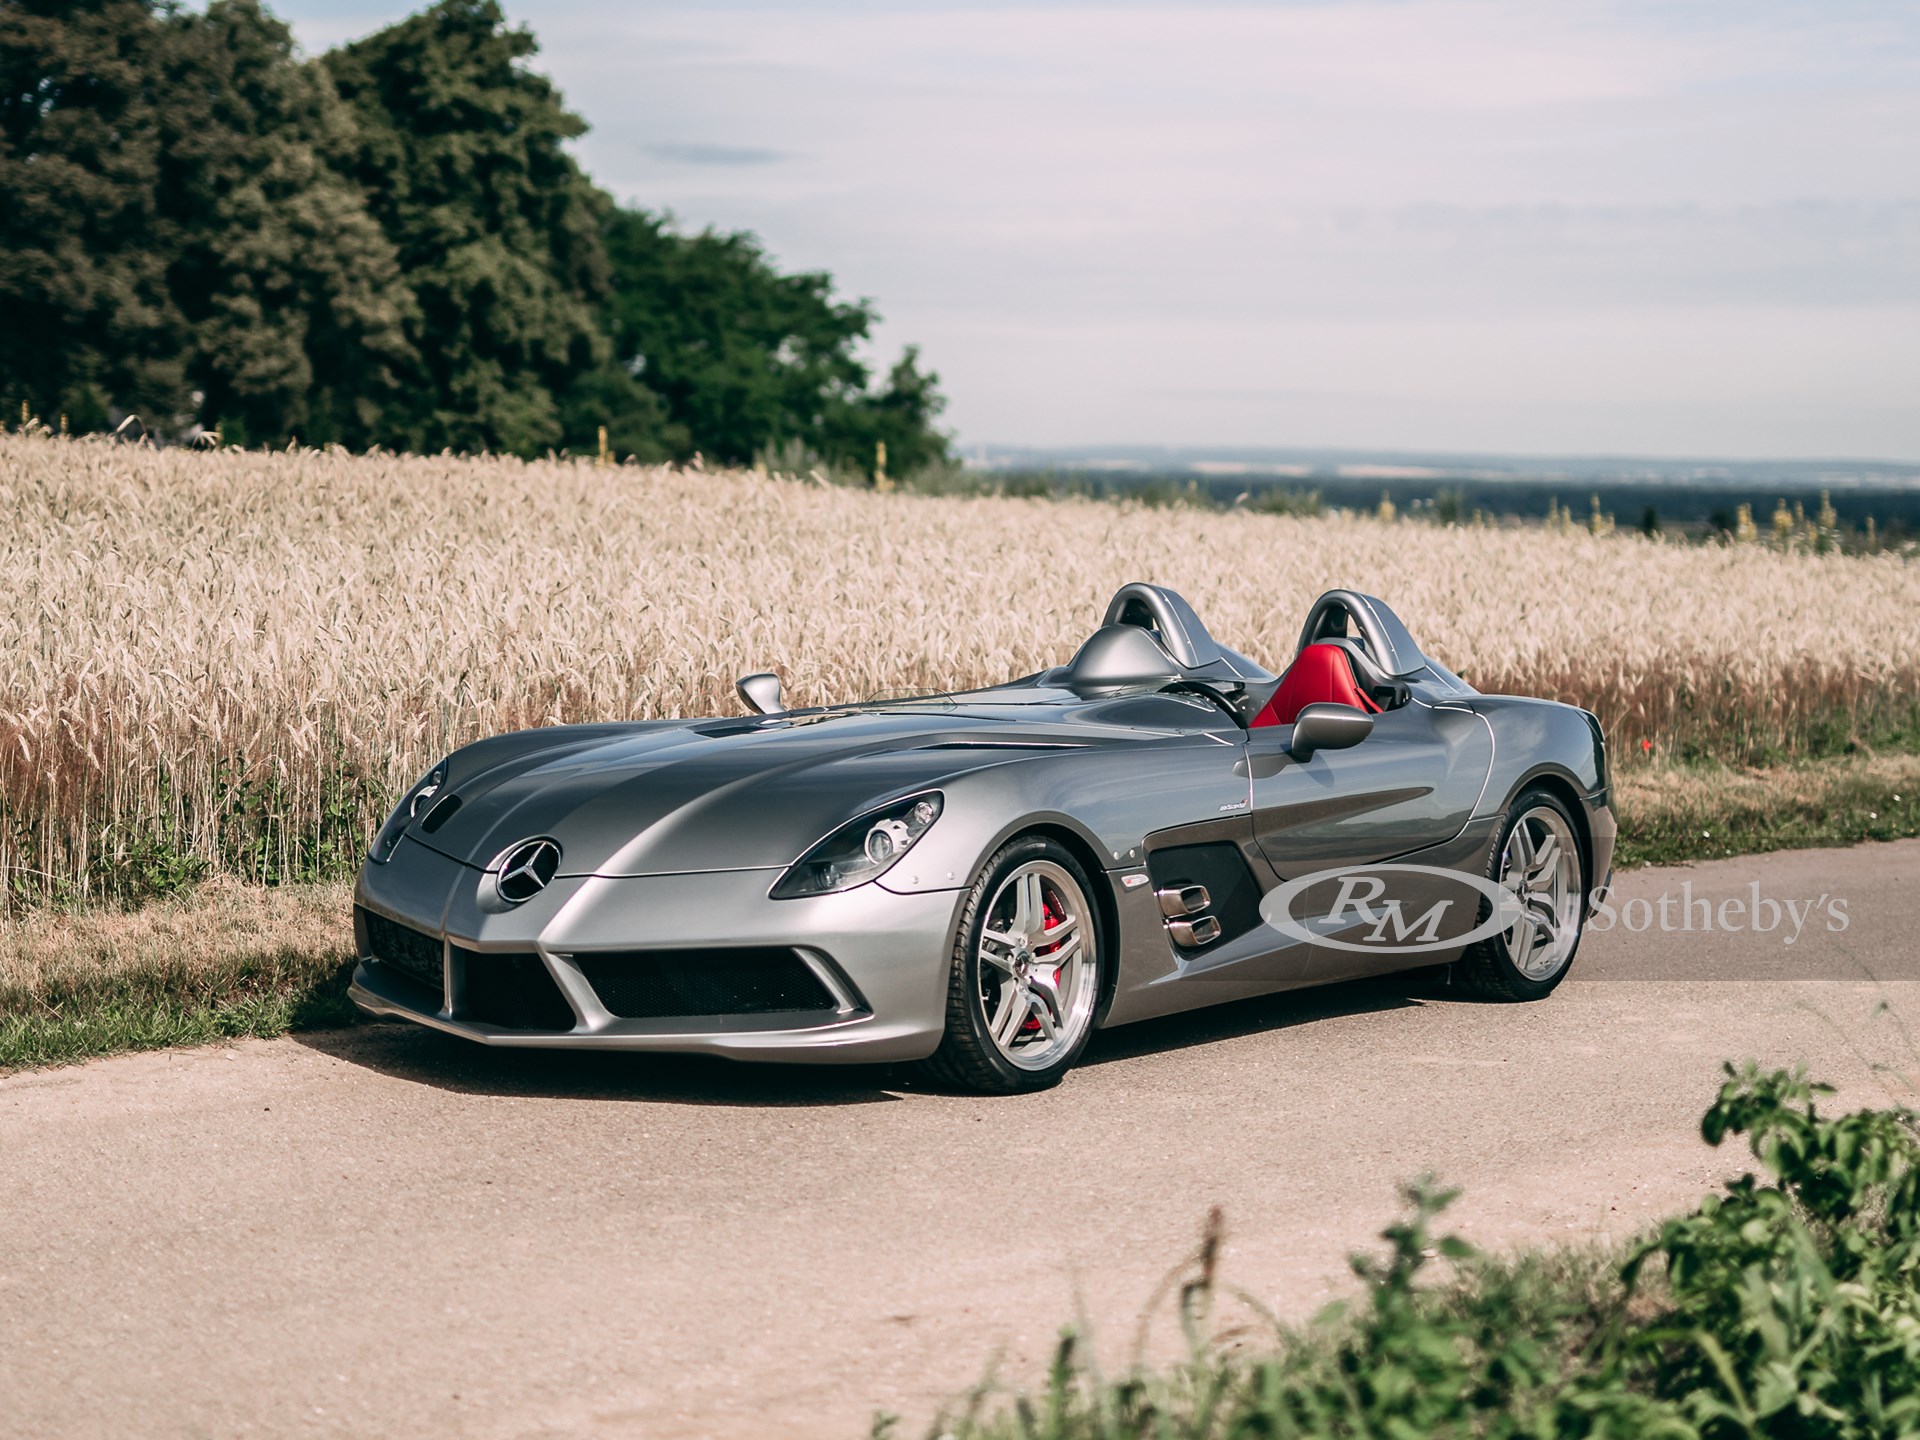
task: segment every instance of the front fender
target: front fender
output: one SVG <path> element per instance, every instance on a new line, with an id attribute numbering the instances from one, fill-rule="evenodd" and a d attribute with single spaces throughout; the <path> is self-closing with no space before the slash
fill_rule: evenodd
<path id="1" fill-rule="evenodd" d="M 1008 764 L 955 778 L 945 785 L 943 814 L 917 845 L 878 882 L 900 893 L 969 885 L 988 856 L 1014 836 L 1030 828 L 1055 825 L 1081 837 L 1108 870 L 1139 865 L 1148 834 L 1248 811 L 1250 781 L 1235 769 L 1244 747 L 1209 738 L 1183 736 L 1156 743 L 1069 751 Z"/>

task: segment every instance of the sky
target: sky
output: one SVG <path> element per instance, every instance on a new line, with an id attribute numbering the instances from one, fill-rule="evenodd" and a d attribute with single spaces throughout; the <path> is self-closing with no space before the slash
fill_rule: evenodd
<path id="1" fill-rule="evenodd" d="M 825 270 L 880 310 L 876 359 L 917 342 L 951 402 L 945 419 L 965 446 L 1326 446 L 1381 450 L 1920 459 L 1920 5 L 1847 1 L 1689 0 L 1605 4 L 1574 0 L 1308 0 L 1220 5 L 706 0 L 698 5 L 505 0 L 509 17 L 537 34 L 542 68 L 593 128 L 576 149 L 588 173 L 621 200 L 672 211 L 687 228 L 752 229 L 785 267 Z M 310 52 L 367 32 L 416 8 L 402 0 L 268 0 Z"/>

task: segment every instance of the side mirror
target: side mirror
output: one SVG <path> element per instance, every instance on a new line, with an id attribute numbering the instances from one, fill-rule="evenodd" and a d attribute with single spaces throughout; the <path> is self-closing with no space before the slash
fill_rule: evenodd
<path id="1" fill-rule="evenodd" d="M 1356 707 L 1331 703 L 1314 703 L 1303 707 L 1296 718 L 1287 752 L 1295 759 L 1304 762 L 1318 751 L 1350 748 L 1368 737 L 1373 727 L 1373 717 Z"/>
<path id="2" fill-rule="evenodd" d="M 736 681 L 736 692 L 749 709 L 758 714 L 769 715 L 780 713 L 785 709 L 780 682 L 777 676 L 769 672 L 761 672 L 742 677 Z"/>

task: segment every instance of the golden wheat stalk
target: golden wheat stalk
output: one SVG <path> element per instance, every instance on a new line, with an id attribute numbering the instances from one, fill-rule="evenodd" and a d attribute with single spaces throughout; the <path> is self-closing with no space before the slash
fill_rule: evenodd
<path id="1" fill-rule="evenodd" d="M 732 712 L 735 675 L 775 665 L 796 704 L 979 686 L 1065 659 L 1121 582 L 1149 578 L 1182 590 L 1222 640 L 1277 668 L 1288 659 L 1307 605 L 1326 587 L 1348 585 L 1386 597 L 1426 646 L 1482 689 L 1554 696 L 1599 712 L 1622 759 L 1688 750 L 1732 759 L 1803 752 L 1853 731 L 1913 723 L 1920 686 L 1920 570 L 1905 556 L 1782 555 L 1756 546 L 1702 547 L 1520 529 L 1448 529 L 1346 516 L 1311 519 L 1094 502 L 872 494 L 741 473 L 486 459 L 172 451 L 48 437 L 0 436 L 0 497 L 11 524 L 0 550 L 0 874 L 10 895 L 83 897 L 156 888 L 205 870 L 263 879 L 334 873 L 351 864 L 386 797 L 456 745 L 501 729 L 568 721 Z"/>

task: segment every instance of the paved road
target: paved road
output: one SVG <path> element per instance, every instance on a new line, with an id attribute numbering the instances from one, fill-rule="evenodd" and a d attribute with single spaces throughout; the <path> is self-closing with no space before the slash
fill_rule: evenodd
<path id="1" fill-rule="evenodd" d="M 1920 915 L 1920 841 L 1637 873 L 1619 898 L 1743 896 L 1848 900 L 1844 933 L 1809 919 L 1790 948 L 1781 935 L 1593 934 L 1573 980 L 1538 1007 L 1485 1006 L 1377 983 L 1267 1000 L 1104 1036 L 1087 1067 L 1050 1095 L 996 1102 L 919 1093 L 888 1072 L 781 1071 L 698 1063 L 497 1055 L 394 1026 L 140 1057 L 0 1080 L 0 1409 L 15 1436 L 859 1436 L 878 1407 L 922 1421 L 1001 1353 L 1003 1374 L 1033 1378 L 1059 1323 L 1084 1310 L 1110 1359 L 1125 1358 L 1142 1308 L 1215 1203 L 1227 1214 L 1226 1278 L 1295 1316 L 1342 1288 L 1343 1256 L 1388 1218 L 1397 1181 L 1431 1168 L 1468 1189 L 1455 1214 L 1467 1236 L 1492 1244 L 1622 1235 L 1695 1197 L 1744 1158 L 1706 1149 L 1694 1129 L 1724 1056 L 1810 1062 L 1851 1100 L 1910 1098 L 1920 1069 L 1920 985 L 1911 980 Z"/>

